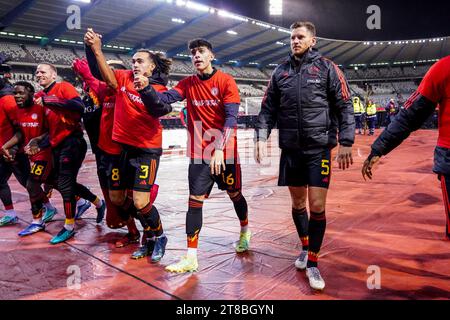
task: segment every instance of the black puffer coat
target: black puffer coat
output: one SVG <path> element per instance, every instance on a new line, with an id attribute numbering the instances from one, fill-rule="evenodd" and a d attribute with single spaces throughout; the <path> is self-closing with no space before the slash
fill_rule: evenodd
<path id="1" fill-rule="evenodd" d="M 350 93 L 347 82 L 341 70 L 331 61 L 325 58 L 315 49 L 311 49 L 306 54 L 300 67 L 296 67 L 296 64 L 292 56 L 286 61 L 278 66 L 273 72 L 269 86 L 264 97 L 256 126 L 256 140 L 266 140 L 270 134 L 271 129 L 277 125 L 279 132 L 279 146 L 283 149 L 294 149 L 307 151 L 334 147 L 337 143 L 337 134 L 339 130 L 339 144 L 350 147 L 354 142 L 354 135 L 355 125 L 353 108 L 350 97 Z"/>

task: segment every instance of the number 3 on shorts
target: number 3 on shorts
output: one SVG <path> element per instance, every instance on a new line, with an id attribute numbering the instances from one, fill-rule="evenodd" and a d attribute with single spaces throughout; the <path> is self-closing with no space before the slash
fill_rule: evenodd
<path id="1" fill-rule="evenodd" d="M 327 175 L 329 174 L 330 170 L 329 164 L 329 160 L 325 159 L 323 161 L 322 159 L 322 164 L 321 166 L 324 170 L 321 171 L 321 174 L 326 176 Z"/>
<path id="2" fill-rule="evenodd" d="M 143 165 L 139 166 L 141 167 L 141 172 L 142 174 L 138 177 L 141 179 L 147 179 L 149 175 L 149 166 L 147 165 Z"/>

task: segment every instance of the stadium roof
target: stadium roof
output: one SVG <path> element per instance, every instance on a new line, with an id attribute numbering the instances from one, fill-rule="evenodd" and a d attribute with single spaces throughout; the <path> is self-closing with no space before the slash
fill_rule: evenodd
<path id="1" fill-rule="evenodd" d="M 23 0 L 19 3 L 8 0 L 0 0 L 0 38 L 17 38 L 43 44 L 55 44 L 81 46 L 84 33 L 87 27 L 92 27 L 103 36 L 104 45 L 111 49 L 127 51 L 142 47 L 163 51 L 170 56 L 180 56 L 187 55 L 186 46 L 187 41 L 195 37 L 207 38 L 213 43 L 218 63 L 236 62 L 240 65 L 258 65 L 261 67 L 282 61 L 289 53 L 289 30 L 274 25 L 202 5 L 191 1 L 177 0 L 59 0 L 52 1 L 38 0 Z M 319 37 L 316 47 L 326 56 L 343 66 L 402 64 L 432 62 L 450 53 L 450 44 L 449 37 L 442 37 L 427 39 L 381 41 L 347 41 L 328 39 Z M 80 7 L 81 29 L 69 30 L 66 23 L 69 16 L 68 7 L 74 4 Z"/>
<path id="2" fill-rule="evenodd" d="M 316 26 L 321 36 L 332 39 L 374 41 L 398 39 L 414 39 L 450 36 L 448 12 L 450 11 L 450 0 L 429 0 L 425 1 L 415 0 L 293 0 L 195 0 L 216 7 L 220 7 L 252 18 L 274 23 L 287 28 L 295 21 L 302 20 L 312 21 Z M 373 14 L 375 8 L 379 9 L 379 28 L 367 28 L 367 22 Z M 278 7 L 280 15 L 270 15 L 269 2 L 281 2 Z"/>

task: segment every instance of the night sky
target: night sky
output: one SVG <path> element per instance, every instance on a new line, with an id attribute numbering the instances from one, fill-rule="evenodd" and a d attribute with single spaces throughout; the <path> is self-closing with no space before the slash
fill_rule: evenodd
<path id="1" fill-rule="evenodd" d="M 395 0 L 386 1 L 370 0 L 284 0 L 282 18 L 274 19 L 268 15 L 269 0 L 195 0 L 202 3 L 256 19 L 269 22 L 287 27 L 296 20 L 309 20 L 316 24 L 318 36 L 327 38 L 347 40 L 402 40 L 450 36 L 450 1 L 436 0 L 417 1 Z M 378 5 L 381 10 L 381 30 L 368 30 L 366 22 L 370 15 L 366 13 L 367 7 L 371 5 Z"/>

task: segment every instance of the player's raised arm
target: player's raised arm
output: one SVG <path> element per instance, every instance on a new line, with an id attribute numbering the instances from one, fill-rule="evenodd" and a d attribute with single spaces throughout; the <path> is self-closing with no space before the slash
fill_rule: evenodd
<path id="1" fill-rule="evenodd" d="M 95 58 L 94 62 L 91 53 L 90 55 L 89 49 L 86 50 L 89 66 L 93 75 L 98 76 L 96 73 L 97 68 L 103 80 L 113 89 L 117 89 L 118 85 L 113 71 L 107 63 L 104 55 L 101 48 L 102 45 L 101 40 L 101 36 L 93 31 L 93 29 L 89 28 L 85 35 L 84 40 L 85 44 L 89 47 L 92 53 Z"/>

